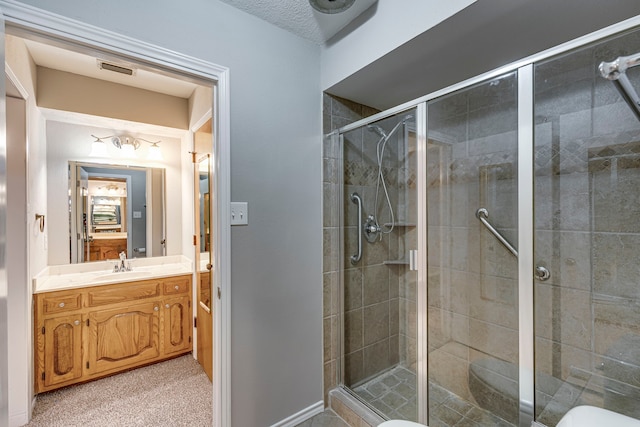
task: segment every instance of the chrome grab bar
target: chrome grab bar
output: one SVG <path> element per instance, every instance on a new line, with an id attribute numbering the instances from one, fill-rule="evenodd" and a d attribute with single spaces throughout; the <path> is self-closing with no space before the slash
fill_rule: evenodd
<path id="1" fill-rule="evenodd" d="M 517 250 L 492 226 L 487 219 L 489 216 L 488 210 L 485 208 L 479 208 L 476 212 L 476 216 L 499 241 L 517 258 L 518 254 Z"/>
<path id="2" fill-rule="evenodd" d="M 487 228 L 505 247 L 513 255 L 517 258 L 519 253 L 487 220 L 489 216 L 488 210 L 485 208 L 479 208 L 476 212 L 476 216 Z M 543 266 L 536 266 L 534 274 L 535 279 L 541 281 L 545 281 L 549 279 L 551 275 L 549 270 Z"/>
<path id="3" fill-rule="evenodd" d="M 608 62 L 601 62 L 598 68 L 602 77 L 613 82 L 616 87 L 625 101 L 630 106 L 636 117 L 640 120 L 640 98 L 631 83 L 626 74 L 627 69 L 640 65 L 640 52 L 633 55 L 618 57 L 614 61 Z"/>
<path id="4" fill-rule="evenodd" d="M 356 254 L 350 257 L 351 264 L 355 265 L 357 263 L 361 260 L 362 254 L 362 236 L 363 232 L 362 211 L 362 200 L 358 193 L 354 192 L 350 196 L 351 201 L 357 204 L 358 208 L 358 250 Z"/>

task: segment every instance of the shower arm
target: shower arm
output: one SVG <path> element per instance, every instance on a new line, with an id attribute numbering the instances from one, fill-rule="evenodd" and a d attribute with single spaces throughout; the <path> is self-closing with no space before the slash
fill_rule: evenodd
<path id="1" fill-rule="evenodd" d="M 357 204 L 358 208 L 358 250 L 356 254 L 351 256 L 350 259 L 352 265 L 356 264 L 361 260 L 362 254 L 362 236 L 363 232 L 362 211 L 362 198 L 355 192 L 350 195 L 351 202 Z"/>
<path id="2" fill-rule="evenodd" d="M 487 219 L 489 215 L 487 208 L 479 208 L 476 212 L 476 216 L 489 231 L 502 243 L 509 252 L 517 258 L 518 256 L 518 252 L 493 226 L 489 223 Z"/>
<path id="3" fill-rule="evenodd" d="M 640 120 L 640 98 L 631 83 L 626 74 L 627 69 L 635 67 L 640 65 L 640 53 L 632 55 L 620 57 L 611 62 L 601 62 L 598 68 L 602 77 L 613 82 L 619 92 L 625 101 L 631 108 L 637 119 Z"/>

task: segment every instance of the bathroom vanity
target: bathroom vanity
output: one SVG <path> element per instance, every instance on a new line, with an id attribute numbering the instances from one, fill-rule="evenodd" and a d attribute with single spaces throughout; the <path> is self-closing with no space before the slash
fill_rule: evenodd
<path id="1" fill-rule="evenodd" d="M 160 266 L 141 267 L 128 272 L 112 273 L 108 270 L 55 274 L 50 271 L 34 279 L 34 295 L 35 388 L 38 393 L 97 378 L 187 353 L 192 350 L 192 274 L 187 263 L 171 263 Z"/>

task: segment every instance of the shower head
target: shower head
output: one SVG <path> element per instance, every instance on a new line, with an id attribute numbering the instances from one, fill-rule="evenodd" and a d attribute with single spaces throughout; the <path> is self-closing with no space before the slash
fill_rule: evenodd
<path id="1" fill-rule="evenodd" d="M 411 114 L 404 116 L 401 121 L 402 123 L 406 123 L 406 122 L 414 120 L 414 116 Z"/>
<path id="2" fill-rule="evenodd" d="M 367 125 L 367 129 L 371 130 L 378 134 L 379 136 L 383 138 L 387 138 L 387 134 L 380 126 L 372 124 L 368 124 L 370 125 Z"/>
<path id="3" fill-rule="evenodd" d="M 355 0 L 309 0 L 310 5 L 317 11 L 322 13 L 329 14 L 334 14 L 342 12 L 346 10 L 352 6 Z"/>
<path id="4" fill-rule="evenodd" d="M 403 117 L 396 125 L 392 130 L 390 134 L 387 134 L 385 130 L 380 126 L 375 124 L 371 124 L 367 125 L 367 129 L 368 129 L 376 133 L 381 137 L 386 139 L 392 134 L 394 133 L 397 128 L 401 124 L 405 124 L 410 121 L 414 119 L 413 115 L 410 114 Z"/>

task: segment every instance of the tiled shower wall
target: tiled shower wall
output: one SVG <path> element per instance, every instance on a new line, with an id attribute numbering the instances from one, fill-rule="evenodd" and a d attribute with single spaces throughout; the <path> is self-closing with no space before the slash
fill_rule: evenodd
<path id="1" fill-rule="evenodd" d="M 339 292 L 340 246 L 339 213 L 338 208 L 340 188 L 343 184 L 343 178 L 338 175 L 341 169 L 338 163 L 339 151 L 338 145 L 333 145 L 330 138 L 325 138 L 323 146 L 323 295 L 324 387 L 325 403 L 328 403 L 328 391 L 336 387 L 338 383 L 340 334 L 339 328 L 341 323 L 339 308 L 340 297 Z M 340 98 L 323 94 L 323 131 L 325 135 L 348 124 L 377 113 L 377 110 Z"/>
<path id="2" fill-rule="evenodd" d="M 350 263 L 350 256 L 357 251 L 357 206 L 350 201 L 349 195 L 355 191 L 363 198 L 363 217 L 373 213 L 378 168 L 377 164 L 376 145 L 380 136 L 364 128 L 344 134 L 344 153 L 339 153 L 329 140 L 325 141 L 323 159 L 324 215 L 324 327 L 325 393 L 337 385 L 341 315 L 339 311 L 340 225 L 339 196 L 343 196 L 344 218 L 344 323 L 345 383 L 351 387 L 401 362 L 410 367 L 415 367 L 415 272 L 409 272 L 407 264 L 389 264 L 390 260 L 406 259 L 408 249 L 416 247 L 415 214 L 415 195 L 416 175 L 415 164 L 407 166 L 407 157 L 415 161 L 415 140 L 405 141 L 403 127 L 389 142 L 384 155 L 383 170 L 395 216 L 397 225 L 391 233 L 383 235 L 382 241 L 370 243 L 363 239 L 363 257 L 355 266 Z M 324 129 L 326 133 L 376 113 L 374 109 L 342 99 L 324 95 Z M 377 214 L 381 223 L 389 220 L 383 193 L 380 188 Z M 388 133 L 397 120 L 381 123 Z"/>
<path id="3" fill-rule="evenodd" d="M 381 239 L 371 243 L 363 239 L 361 260 L 355 264 L 351 264 L 350 257 L 357 252 L 358 226 L 357 206 L 348 197 L 353 193 L 357 193 L 362 197 L 363 217 L 373 214 L 378 170 L 376 146 L 381 137 L 365 127 L 345 133 L 343 157 L 344 171 L 344 252 L 345 384 L 352 386 L 385 370 L 399 362 L 399 329 L 398 266 L 386 265 L 385 261 L 403 257 L 398 252 L 398 240 L 396 231 L 382 235 Z M 397 134 L 390 138 L 386 147 L 383 164 L 383 172 L 394 211 L 399 215 L 399 160 L 398 139 Z M 379 188 L 377 218 L 381 224 L 391 221 L 383 190 Z"/>

